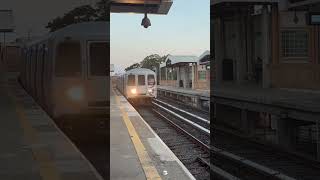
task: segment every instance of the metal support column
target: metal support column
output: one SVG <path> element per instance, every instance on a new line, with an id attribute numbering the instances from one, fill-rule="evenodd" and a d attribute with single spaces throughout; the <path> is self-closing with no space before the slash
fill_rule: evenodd
<path id="1" fill-rule="evenodd" d="M 192 84 L 191 88 L 194 89 L 195 87 L 195 66 L 192 62 L 192 66 L 191 69 L 192 75 L 191 80 Z"/>
<path id="2" fill-rule="evenodd" d="M 262 55 L 262 84 L 263 88 L 267 88 L 270 87 L 270 67 L 269 69 L 270 63 L 270 57 L 271 52 L 270 39 L 270 16 L 268 12 L 268 7 L 265 5 L 262 10 L 262 50 L 263 48 Z"/>

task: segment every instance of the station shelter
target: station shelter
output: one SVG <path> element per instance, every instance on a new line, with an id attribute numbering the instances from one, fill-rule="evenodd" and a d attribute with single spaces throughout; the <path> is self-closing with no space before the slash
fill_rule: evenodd
<path id="1" fill-rule="evenodd" d="M 160 64 L 160 86 L 169 86 L 179 88 L 190 89 L 194 90 L 198 89 L 209 90 L 210 88 L 210 51 L 205 51 L 200 57 L 196 56 L 182 56 L 168 55 L 164 63 Z"/>
<path id="2" fill-rule="evenodd" d="M 229 82 L 236 84 L 249 84 L 264 88 L 274 87 L 279 88 L 310 89 L 316 90 L 320 89 L 320 82 L 319 27 L 315 24 L 319 24 L 320 2 L 307 0 L 234 0 L 211 0 L 211 22 L 213 26 L 215 57 L 216 70 L 215 77 L 218 84 Z"/>

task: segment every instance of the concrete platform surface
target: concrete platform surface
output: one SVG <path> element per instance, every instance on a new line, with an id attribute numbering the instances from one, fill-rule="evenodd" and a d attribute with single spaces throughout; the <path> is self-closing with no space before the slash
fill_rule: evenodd
<path id="1" fill-rule="evenodd" d="M 17 73 L 6 73 L 0 72 L 0 118 L 1 122 L 0 131 L 0 180 L 65 180 L 101 180 L 102 178 L 84 156 L 62 132 L 58 128 L 53 121 L 33 100 L 20 86 L 17 81 Z"/>
<path id="2" fill-rule="evenodd" d="M 181 180 L 194 179 L 194 178 L 181 162 L 156 134 L 127 100 L 114 89 L 111 92 L 110 141 L 110 176 L 112 180 L 132 180 L 155 179 Z"/>
<path id="3" fill-rule="evenodd" d="M 247 101 L 278 106 L 300 110 L 308 112 L 320 113 L 320 91 L 307 91 L 288 89 L 263 88 L 256 86 L 247 86 L 231 84 L 222 84 L 224 85 L 214 86 L 215 87 L 212 93 L 213 96 L 220 97 L 224 97 L 233 99 L 237 99 Z"/>

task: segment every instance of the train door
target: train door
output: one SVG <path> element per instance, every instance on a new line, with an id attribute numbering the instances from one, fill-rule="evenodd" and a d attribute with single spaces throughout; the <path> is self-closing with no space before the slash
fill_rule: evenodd
<path id="1" fill-rule="evenodd" d="M 124 83 L 125 83 L 124 86 L 125 91 L 124 92 L 127 97 L 128 98 L 136 96 L 137 92 L 136 85 L 137 85 L 136 80 L 136 75 L 134 74 L 130 74 L 126 75 Z"/>
<path id="2" fill-rule="evenodd" d="M 36 83 L 37 94 L 39 105 L 40 103 L 43 107 L 43 95 L 42 97 L 43 91 L 42 87 L 43 85 L 43 81 L 42 79 L 44 78 L 43 71 L 43 65 L 44 61 L 43 57 L 44 51 L 44 45 L 39 45 L 39 48 L 37 56 L 37 79 L 36 77 L 37 85 Z"/>
<path id="3" fill-rule="evenodd" d="M 46 110 L 50 109 L 50 104 L 52 96 L 51 97 L 51 92 L 52 74 L 53 76 L 52 72 L 53 58 L 52 59 L 53 53 L 52 49 L 53 45 L 53 41 L 49 41 L 49 44 L 48 42 L 44 45 L 44 49 L 43 72 L 42 84 L 44 85 L 42 87 L 44 106 Z M 51 49 L 51 51 L 48 50 Z"/>
<path id="4" fill-rule="evenodd" d="M 34 99 L 37 101 L 36 94 L 36 77 L 37 73 L 36 75 L 37 67 L 36 68 L 37 61 L 36 63 L 37 59 L 37 47 L 35 46 L 32 47 L 33 51 L 31 61 L 31 93 Z"/>
<path id="5" fill-rule="evenodd" d="M 24 48 L 23 53 L 23 61 L 22 65 L 23 64 L 22 68 L 23 74 L 21 74 L 21 79 L 23 87 L 26 88 L 26 84 L 27 80 L 26 76 L 27 72 L 27 50 L 28 49 Z"/>
<path id="6" fill-rule="evenodd" d="M 33 62 L 34 62 L 34 70 L 33 72 L 34 76 L 33 81 L 34 82 L 33 85 L 32 89 L 33 87 L 34 99 L 37 100 L 35 101 L 39 103 L 38 90 L 37 88 L 38 84 L 38 75 L 39 77 L 38 70 L 38 63 L 39 59 L 38 56 L 39 52 L 39 48 L 36 44 L 35 49 L 35 54 Z"/>
<path id="7" fill-rule="evenodd" d="M 110 87 L 107 86 L 110 85 L 109 79 L 110 71 L 108 68 L 110 63 L 109 62 L 109 47 L 110 43 L 106 41 L 87 41 L 87 76 L 86 91 L 88 99 L 88 105 L 92 104 L 94 106 L 108 106 Z"/>
<path id="8" fill-rule="evenodd" d="M 147 81 L 148 93 L 155 96 L 156 98 L 156 87 L 157 85 L 156 78 L 154 74 L 148 74 L 147 77 Z"/>
<path id="9" fill-rule="evenodd" d="M 34 51 L 32 47 L 30 48 L 29 63 L 28 61 L 29 65 L 28 63 L 29 67 L 29 75 L 28 79 L 29 77 L 28 82 L 29 82 L 28 85 L 28 90 L 29 94 L 33 95 L 32 94 L 32 79 L 33 75 L 32 77 L 33 71 L 32 63 Z"/>
<path id="10" fill-rule="evenodd" d="M 53 116 L 58 116 L 62 115 L 66 113 L 80 113 L 82 106 L 87 105 L 84 103 L 86 100 L 84 94 L 85 89 L 83 80 L 82 59 L 83 56 L 81 47 L 81 42 L 78 40 L 61 39 L 57 39 L 55 42 L 54 58 L 53 62 L 54 62 L 53 68 L 54 72 L 52 87 L 50 87 L 50 91 L 52 91 L 52 105 L 49 105 L 54 107 Z"/>
<path id="11" fill-rule="evenodd" d="M 139 95 L 145 95 L 147 92 L 146 78 L 146 74 L 138 74 L 137 77 L 137 91 Z"/>

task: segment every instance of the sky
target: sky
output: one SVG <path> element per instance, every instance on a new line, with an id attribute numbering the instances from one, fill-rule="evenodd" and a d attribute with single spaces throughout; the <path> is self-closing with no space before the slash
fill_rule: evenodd
<path id="1" fill-rule="evenodd" d="M 13 10 L 14 18 L 15 29 L 15 33 L 8 34 L 8 38 L 12 39 L 16 37 L 23 36 L 27 36 L 28 32 L 30 31 L 31 36 L 39 36 L 44 34 L 49 31 L 44 27 L 48 24 L 47 23 L 58 16 L 63 16 L 63 14 L 74 8 L 83 5 L 90 4 L 94 4 L 99 0 L 0 0 L 0 9 L 9 9 Z"/>
<path id="2" fill-rule="evenodd" d="M 127 67 L 134 63 L 139 62 L 149 55 L 154 54 L 158 54 L 161 56 L 169 54 L 174 55 L 194 55 L 199 56 L 206 50 L 210 50 L 210 0 L 174 0 L 168 15 L 148 15 L 152 25 L 146 29 L 141 26 L 141 21 L 144 16 L 143 14 L 112 13 L 110 17 L 110 41 L 111 64 L 115 64 L 115 67 L 118 71 Z"/>

